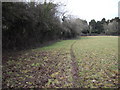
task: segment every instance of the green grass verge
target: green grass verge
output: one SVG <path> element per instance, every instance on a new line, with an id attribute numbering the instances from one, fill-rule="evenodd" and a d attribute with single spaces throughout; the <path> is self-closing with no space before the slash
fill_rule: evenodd
<path id="1" fill-rule="evenodd" d="M 33 49 L 35 51 L 39 51 L 40 50 L 44 51 L 47 50 L 45 51 L 54 50 L 60 50 L 61 49 L 65 51 L 69 51 L 72 44 L 75 40 L 62 40 L 60 41 L 55 43 L 51 45 L 47 46 L 41 48 Z"/>

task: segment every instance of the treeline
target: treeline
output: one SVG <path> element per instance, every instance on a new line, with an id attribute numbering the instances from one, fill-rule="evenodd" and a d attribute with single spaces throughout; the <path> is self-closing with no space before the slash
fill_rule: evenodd
<path id="1" fill-rule="evenodd" d="M 60 6 L 51 2 L 47 3 L 45 1 L 42 5 L 41 3 L 29 2 L 30 3 L 24 2 L 5 2 L 3 3 L 2 4 L 2 46 L 3 50 L 8 49 L 22 49 L 27 48 L 38 45 L 51 40 L 64 39 L 76 37 L 76 36 L 81 33 L 79 31 L 75 29 L 78 23 L 77 24 L 67 19 L 61 21 L 58 15 L 57 7 Z"/>
<path id="2" fill-rule="evenodd" d="M 116 35 L 120 34 L 119 28 L 120 24 L 119 26 L 120 19 L 116 17 L 115 19 L 109 20 L 106 21 L 104 17 L 101 21 L 90 20 L 89 25 L 88 24 L 86 20 L 83 20 L 70 15 L 65 16 L 64 14 L 60 14 L 58 10 L 58 8 L 60 5 L 50 2 L 46 3 L 47 2 L 42 3 L 36 2 L 3 2 L 2 5 L 2 46 L 3 50 L 14 49 L 24 49 L 32 47 L 37 46 L 45 42 L 61 39 L 65 39 L 74 38 L 78 36 L 85 35 L 96 35 L 101 34 L 112 35 Z M 62 18 L 59 17 L 63 16 L 62 17 Z"/>
<path id="3" fill-rule="evenodd" d="M 106 20 L 104 17 L 101 21 L 97 21 L 97 23 L 94 19 L 89 22 L 89 32 L 88 30 L 89 35 L 96 35 L 100 34 L 107 35 L 119 35 L 120 33 L 120 21 L 119 17 L 115 17 L 115 18 L 111 20 Z"/>

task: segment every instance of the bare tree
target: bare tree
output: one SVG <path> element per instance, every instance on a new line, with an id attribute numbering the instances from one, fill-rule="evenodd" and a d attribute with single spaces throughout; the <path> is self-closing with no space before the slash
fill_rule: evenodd
<path id="1" fill-rule="evenodd" d="M 115 21 L 110 22 L 107 26 L 107 24 L 104 24 L 105 35 L 106 34 L 117 34 L 118 32 L 118 22 L 114 20 Z"/>

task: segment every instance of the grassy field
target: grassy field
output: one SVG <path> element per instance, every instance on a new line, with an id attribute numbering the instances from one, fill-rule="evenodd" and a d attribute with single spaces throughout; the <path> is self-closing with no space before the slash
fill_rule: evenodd
<path id="1" fill-rule="evenodd" d="M 69 40 L 62 40 L 51 45 L 43 47 L 44 48 L 38 48 L 27 51 L 17 53 L 17 55 L 15 54 L 11 55 L 10 53 L 8 56 L 3 56 L 3 60 L 6 61 L 3 65 L 3 88 L 10 87 L 21 88 L 19 87 L 26 88 L 66 88 L 66 87 L 70 88 L 74 87 L 93 88 L 103 87 L 102 88 L 108 87 L 107 88 L 117 87 L 118 83 L 118 37 L 116 36 L 90 36 L 86 37 L 80 37 L 79 39 Z"/>
<path id="2" fill-rule="evenodd" d="M 81 78 L 80 83 L 81 81 L 83 86 L 87 88 L 90 87 L 92 88 L 97 87 L 114 87 L 116 86 L 118 82 L 117 78 L 118 72 L 118 37 L 112 36 L 96 36 L 92 37 L 86 37 L 83 39 L 78 40 L 74 45 L 73 49 L 76 57 L 77 62 L 78 60 L 79 72 L 79 77 Z"/>

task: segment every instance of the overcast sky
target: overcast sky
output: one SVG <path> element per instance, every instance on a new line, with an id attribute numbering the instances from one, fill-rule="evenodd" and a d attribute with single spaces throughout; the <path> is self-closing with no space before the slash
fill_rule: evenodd
<path id="1" fill-rule="evenodd" d="M 61 2 L 66 5 L 65 10 L 67 10 L 69 13 L 70 14 L 77 16 L 82 19 L 89 21 L 92 19 L 99 20 L 103 19 L 101 18 L 111 19 L 118 16 L 118 3 L 120 0 L 53 0 L 51 1 L 57 2 Z M 46 0 L 48 1 L 50 0 Z"/>

